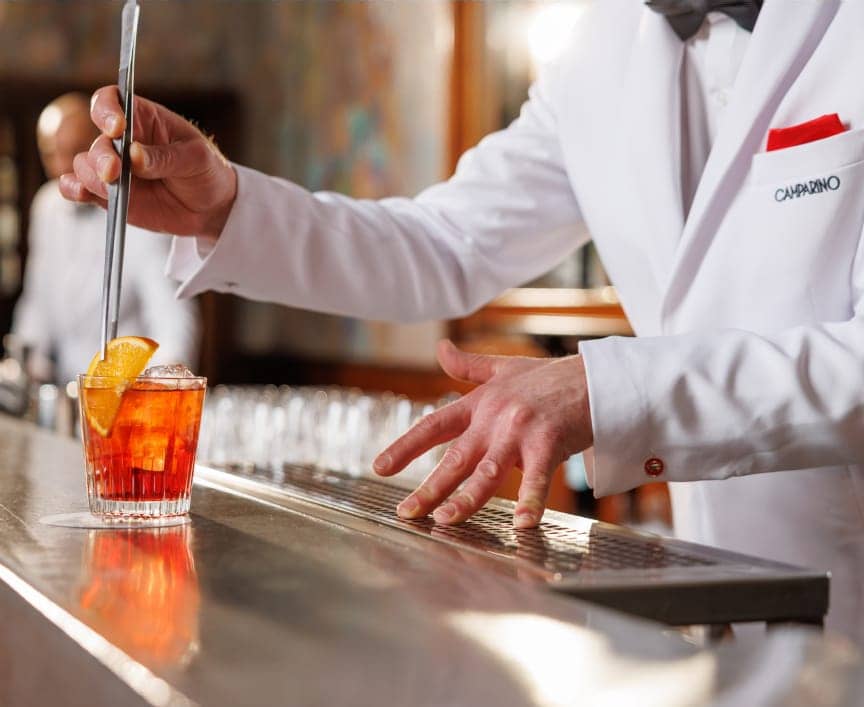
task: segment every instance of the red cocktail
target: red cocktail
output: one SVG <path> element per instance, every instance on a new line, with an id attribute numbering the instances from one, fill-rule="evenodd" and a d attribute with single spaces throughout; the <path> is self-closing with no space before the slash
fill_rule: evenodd
<path id="1" fill-rule="evenodd" d="M 100 516 L 149 518 L 180 515 L 188 513 L 193 471 L 207 379 L 196 377 L 139 377 L 130 384 L 114 378 L 83 375 L 79 377 L 79 393 L 86 468 L 87 491 L 91 512 Z"/>

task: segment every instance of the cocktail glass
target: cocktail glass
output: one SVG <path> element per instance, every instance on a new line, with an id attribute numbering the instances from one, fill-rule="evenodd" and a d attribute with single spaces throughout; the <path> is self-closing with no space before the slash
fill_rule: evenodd
<path id="1" fill-rule="evenodd" d="M 119 383 L 117 378 L 80 375 L 78 379 L 88 501 L 92 513 L 103 518 L 161 518 L 184 515 L 189 512 L 191 488 L 206 382 L 203 377 L 139 377 L 131 384 Z M 105 419 L 110 418 L 116 408 L 116 414 L 106 426 Z"/>

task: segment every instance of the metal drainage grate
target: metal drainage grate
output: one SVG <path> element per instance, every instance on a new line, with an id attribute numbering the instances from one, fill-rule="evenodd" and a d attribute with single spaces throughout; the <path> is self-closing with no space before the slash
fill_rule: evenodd
<path id="1" fill-rule="evenodd" d="M 338 473 L 305 467 L 287 466 L 276 477 L 281 487 L 299 490 L 307 498 L 369 519 L 432 536 L 438 540 L 448 540 L 454 544 L 528 563 L 549 573 L 559 573 L 706 566 L 717 564 L 713 560 L 669 549 L 662 538 L 638 535 L 620 535 L 609 532 L 599 532 L 599 525 L 588 522 L 584 529 L 550 519 L 544 520 L 537 529 L 517 530 L 512 525 L 512 509 L 486 506 L 465 523 L 455 526 L 439 526 L 430 518 L 414 521 L 404 521 L 395 514 L 395 507 L 407 494 L 406 490 L 378 480 L 351 477 Z M 258 471 L 248 475 L 272 483 L 275 476 Z"/>

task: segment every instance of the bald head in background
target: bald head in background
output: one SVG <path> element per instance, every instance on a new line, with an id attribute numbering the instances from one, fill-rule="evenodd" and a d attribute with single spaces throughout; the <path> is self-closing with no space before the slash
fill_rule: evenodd
<path id="1" fill-rule="evenodd" d="M 44 108 L 37 123 L 37 142 L 44 169 L 49 179 L 56 179 L 62 174 L 72 171 L 73 159 L 77 153 L 87 151 L 99 133 L 90 118 L 89 97 L 82 93 L 66 93 L 55 99 Z"/>

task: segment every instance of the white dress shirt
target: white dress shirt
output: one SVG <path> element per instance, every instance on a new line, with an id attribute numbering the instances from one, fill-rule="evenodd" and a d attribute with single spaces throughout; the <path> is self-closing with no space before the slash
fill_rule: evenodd
<path id="1" fill-rule="evenodd" d="M 85 372 L 100 343 L 101 292 L 104 262 L 105 211 L 96 207 L 75 205 L 63 199 L 54 180 L 40 188 L 32 204 L 28 254 L 23 293 L 15 309 L 13 332 L 43 357 L 53 356 L 56 360 L 54 378 L 60 385 Z M 183 362 L 193 368 L 197 363 L 198 319 L 196 306 L 190 301 L 178 301 L 174 296 L 175 284 L 164 275 L 164 262 L 170 245 L 165 237 L 128 227 L 118 334 L 151 337 L 161 345 L 152 363 Z"/>
<path id="2" fill-rule="evenodd" d="M 712 11 L 697 33 L 687 41 L 682 72 L 682 185 L 684 208 L 688 211 L 730 99 L 751 35 L 725 14 Z"/>

